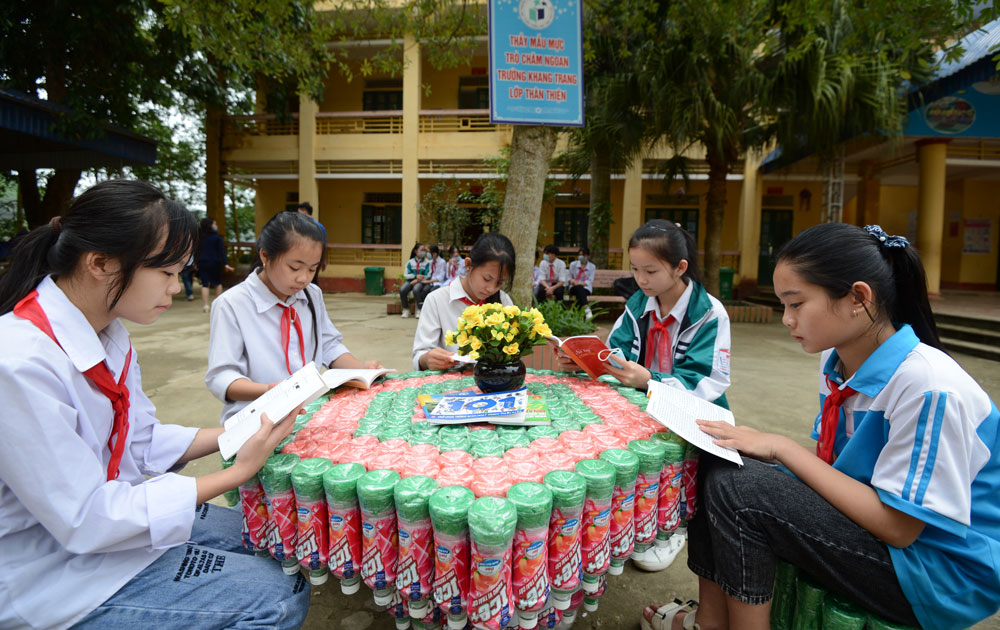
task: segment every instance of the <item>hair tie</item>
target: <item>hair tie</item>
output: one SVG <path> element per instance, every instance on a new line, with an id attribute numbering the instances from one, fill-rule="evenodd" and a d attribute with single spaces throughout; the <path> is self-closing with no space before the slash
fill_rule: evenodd
<path id="1" fill-rule="evenodd" d="M 870 235 L 875 238 L 881 243 L 883 247 L 890 248 L 904 248 L 910 245 L 909 241 L 905 237 L 896 235 L 889 235 L 878 225 L 866 225 L 863 229 Z"/>
<path id="2" fill-rule="evenodd" d="M 48 223 L 48 226 L 53 230 L 53 234 L 58 237 L 61 231 L 61 215 L 57 215 L 52 217 Z"/>

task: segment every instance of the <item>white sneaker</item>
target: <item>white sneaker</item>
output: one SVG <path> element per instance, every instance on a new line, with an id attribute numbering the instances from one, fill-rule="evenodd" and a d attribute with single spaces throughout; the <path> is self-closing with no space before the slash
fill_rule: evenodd
<path id="1" fill-rule="evenodd" d="M 402 311 L 401 317 L 404 318 L 408 318 L 412 315 L 411 314 L 409 309 L 404 308 Z"/>
<path id="2" fill-rule="evenodd" d="M 588 320 L 593 318 L 594 317 L 592 312 L 590 308 L 586 306 L 585 312 L 585 316 Z"/>
<path id="3" fill-rule="evenodd" d="M 669 538 L 665 540 L 656 540 L 655 544 L 645 551 L 638 553 L 633 553 L 631 557 L 636 567 L 648 572 L 658 572 L 669 567 L 684 547 L 686 540 L 686 532 L 677 531 Z"/>
<path id="4" fill-rule="evenodd" d="M 421 309 L 418 305 L 415 310 L 415 318 L 419 319 L 421 313 Z"/>
<path id="5" fill-rule="evenodd" d="M 203 311 L 204 313 L 208 313 L 210 311 L 210 307 L 207 305 L 203 305 Z"/>

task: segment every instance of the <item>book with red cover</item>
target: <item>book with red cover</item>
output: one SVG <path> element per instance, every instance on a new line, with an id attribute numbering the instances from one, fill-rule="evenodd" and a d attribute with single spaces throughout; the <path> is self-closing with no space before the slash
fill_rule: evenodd
<path id="1" fill-rule="evenodd" d="M 551 336 L 546 339 L 554 348 L 563 350 L 572 360 L 592 378 L 596 379 L 600 376 L 607 373 L 606 363 L 598 358 L 601 352 L 610 353 L 610 349 L 599 337 L 591 335 L 569 337 L 563 340 L 557 337 Z"/>

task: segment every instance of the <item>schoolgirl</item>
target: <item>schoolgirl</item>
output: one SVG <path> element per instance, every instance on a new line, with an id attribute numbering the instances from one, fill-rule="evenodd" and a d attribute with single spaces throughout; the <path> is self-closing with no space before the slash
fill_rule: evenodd
<path id="1" fill-rule="evenodd" d="M 449 257 L 446 268 L 445 275 L 444 284 L 449 284 L 457 278 L 466 275 L 465 259 L 460 256 L 459 248 L 455 245 L 451 245 L 448 251 Z"/>
<path id="2" fill-rule="evenodd" d="M 336 368 L 381 368 L 377 361 L 361 361 L 352 355 L 342 341 L 342 336 L 331 321 L 325 307 L 321 289 L 311 282 L 323 254 L 322 232 L 314 220 L 300 213 L 279 212 L 264 225 L 257 242 L 257 256 L 246 279 L 225 293 L 213 303 L 211 316 L 208 367 L 205 380 L 209 390 L 224 403 L 222 417 L 223 422 L 265 392 L 271 384 L 279 382 L 312 360 L 321 366 Z"/>
<path id="3" fill-rule="evenodd" d="M 237 542 L 241 513 L 202 502 L 248 481 L 292 427 L 290 419 L 273 426 L 269 421 L 240 451 L 232 467 L 196 478 L 175 474 L 186 462 L 217 451 L 220 429 L 200 429 L 160 424 L 142 386 L 139 364 L 122 319 L 143 325 L 155 322 L 180 290 L 178 276 L 191 256 L 199 228 L 189 211 L 148 184 L 114 179 L 91 187 L 71 203 L 68 213 L 33 231 L 21 242 L 0 285 L 0 340 L 5 348 L 0 360 L 0 431 L 0 628 L 249 628 L 254 627 L 299 628 L 306 614 L 309 588 L 302 578 L 285 576 L 275 563 L 245 553 Z M 205 570 L 186 569 L 201 564 Z"/>
<path id="4" fill-rule="evenodd" d="M 429 258 L 427 268 L 427 273 L 423 279 L 417 284 L 417 289 L 414 290 L 416 305 L 416 316 L 419 318 L 422 307 L 427 296 L 431 292 L 444 284 L 447 264 L 440 256 L 440 248 L 436 245 L 431 245 L 428 249 Z"/>
<path id="5" fill-rule="evenodd" d="M 422 316 L 415 334 L 412 351 L 414 370 L 443 370 L 456 366 L 456 361 L 451 358 L 457 351 L 457 346 L 445 344 L 446 332 L 457 329 L 457 320 L 468 305 L 499 302 L 506 306 L 512 305 L 511 298 L 500 288 L 508 287 L 515 272 L 515 254 L 513 245 L 507 237 L 495 232 L 488 232 L 479 237 L 470 252 L 469 257 L 466 261 L 468 272 L 457 280 L 434 291 L 426 298 Z"/>
<path id="6" fill-rule="evenodd" d="M 561 302 L 564 294 L 566 281 L 567 269 L 565 262 L 558 258 L 559 248 L 554 243 L 544 247 L 542 260 L 539 265 L 539 272 L 540 280 L 538 285 L 534 290 L 535 299 L 539 302 L 551 299 Z"/>
<path id="7" fill-rule="evenodd" d="M 235 269 L 228 264 L 224 242 L 218 231 L 217 221 L 209 217 L 204 217 L 200 223 L 200 234 L 196 264 L 201 285 L 201 293 L 203 301 L 203 311 L 207 313 L 210 307 L 209 295 L 210 289 L 214 289 L 217 298 L 223 291 L 222 280 L 223 270 L 231 272 Z"/>
<path id="8" fill-rule="evenodd" d="M 399 292 L 402 309 L 402 317 L 407 319 L 411 316 L 408 297 L 411 291 L 414 295 L 415 310 L 418 299 L 418 291 L 421 286 L 421 281 L 429 274 L 429 265 L 427 259 L 427 249 L 422 243 L 416 243 L 411 250 L 410 257 L 404 268 L 404 280 Z"/>
<path id="9" fill-rule="evenodd" d="M 926 291 L 925 274 L 918 255 L 903 237 L 886 235 L 878 226 L 859 227 L 836 223 L 811 227 L 782 247 L 773 276 L 775 292 L 784 306 L 783 322 L 806 353 L 821 353 L 820 407 L 812 435 L 818 441 L 814 454 L 790 438 L 701 421 L 703 431 L 747 455 L 743 469 L 703 456 L 700 483 L 702 509 L 690 526 L 689 567 L 699 575 L 700 603 L 696 615 L 688 609 L 644 613 L 661 628 L 697 623 L 705 627 L 767 628 L 776 560 L 781 557 L 828 591 L 850 599 L 892 623 L 944 630 L 966 628 L 993 614 L 1000 605 L 1000 508 L 995 498 L 1000 490 L 1000 412 L 980 386 L 940 346 Z M 777 462 L 791 471 L 793 477 L 757 460 Z"/>
<path id="10" fill-rule="evenodd" d="M 589 246 L 581 246 L 578 251 L 577 259 L 570 264 L 568 273 L 569 293 L 575 299 L 578 306 L 586 307 L 588 303 L 588 298 L 593 292 L 593 283 L 596 272 L 596 265 L 589 260 L 590 254 Z"/>

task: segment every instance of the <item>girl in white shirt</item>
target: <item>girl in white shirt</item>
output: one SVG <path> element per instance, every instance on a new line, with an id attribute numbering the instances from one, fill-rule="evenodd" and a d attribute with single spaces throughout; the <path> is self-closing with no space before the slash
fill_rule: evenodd
<path id="1" fill-rule="evenodd" d="M 257 241 L 258 255 L 247 278 L 215 300 L 212 306 L 210 323 L 209 363 L 205 381 L 210 391 L 224 403 L 222 422 L 312 360 L 322 366 L 341 369 L 380 368 L 378 361 L 362 361 L 354 357 L 342 342 L 342 335 L 332 323 L 326 310 L 321 289 L 311 282 L 324 254 L 323 234 L 316 222 L 300 213 L 280 212 L 266 223 Z"/>
<path id="2" fill-rule="evenodd" d="M 465 259 L 460 256 L 459 248 L 455 245 L 451 245 L 448 250 L 449 258 L 445 272 L 445 280 L 443 284 L 447 285 L 457 278 L 466 275 L 466 270 Z"/>
<path id="3" fill-rule="evenodd" d="M 458 346 L 449 346 L 444 342 L 447 331 L 456 329 L 458 317 L 468 305 L 499 302 L 506 306 L 513 303 L 501 287 L 508 287 L 515 271 L 515 254 L 513 245 L 507 237 L 495 232 L 490 232 L 482 235 L 475 243 L 466 261 L 468 272 L 458 280 L 439 288 L 427 296 L 415 335 L 413 347 L 413 358 L 414 370 L 442 370 L 454 367 L 457 363 L 453 358 Z"/>
<path id="4" fill-rule="evenodd" d="M 285 575 L 273 562 L 252 556 L 237 547 L 241 516 L 237 511 L 201 503 L 247 481 L 258 471 L 294 422 L 263 423 L 260 431 L 241 449 L 232 467 L 196 478 L 175 474 L 186 462 L 217 451 L 220 429 L 200 429 L 160 424 L 142 387 L 140 369 L 122 318 L 141 325 L 155 322 L 181 288 L 177 276 L 191 256 L 198 227 L 188 210 L 146 183 L 122 180 L 99 183 L 73 201 L 67 215 L 33 231 L 18 246 L 10 268 L 0 281 L 0 340 L 5 350 L 0 359 L 0 429 L 4 437 L 0 442 L 0 628 L 247 628 L 265 618 L 271 627 L 289 628 L 301 625 L 308 607 L 308 585 Z"/>

